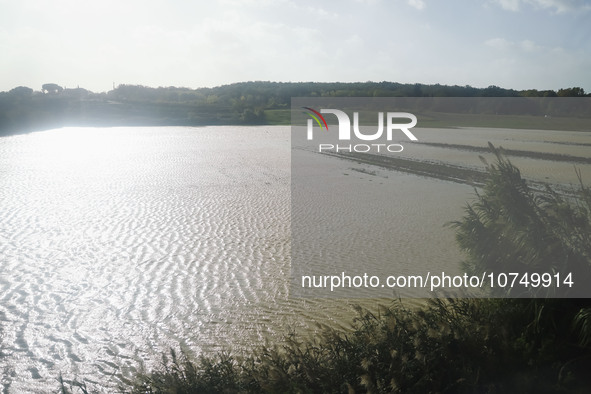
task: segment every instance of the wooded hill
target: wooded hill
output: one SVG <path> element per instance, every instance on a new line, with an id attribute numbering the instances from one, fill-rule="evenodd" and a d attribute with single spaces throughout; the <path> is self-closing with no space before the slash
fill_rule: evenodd
<path id="1" fill-rule="evenodd" d="M 292 97 L 591 97 L 578 87 L 552 91 L 524 90 L 520 91 L 492 86 L 485 88 L 476 88 L 469 86 L 457 86 L 413 84 L 405 84 L 390 82 L 328 83 L 306 82 L 299 83 L 283 82 L 243 82 L 211 88 L 148 87 L 139 85 L 120 85 L 109 92 L 95 93 L 82 88 L 68 89 L 53 83 L 44 84 L 41 91 L 35 91 L 31 88 L 20 86 L 6 92 L 0 92 L 0 135 L 4 135 L 67 126 L 191 126 L 233 124 L 290 124 L 289 108 Z"/>

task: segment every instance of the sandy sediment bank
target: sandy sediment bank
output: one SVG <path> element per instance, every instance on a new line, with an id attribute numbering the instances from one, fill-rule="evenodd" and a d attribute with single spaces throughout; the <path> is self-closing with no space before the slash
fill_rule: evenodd
<path id="1" fill-rule="evenodd" d="M 501 148 L 503 153 L 508 156 L 514 156 L 539 159 L 546 160 L 568 162 L 582 164 L 591 164 L 591 157 L 582 157 L 563 154 L 551 153 Z M 491 149 L 488 147 L 484 147 L 469 145 L 428 142 L 421 142 L 422 145 L 451 149 L 455 149 L 480 153 L 490 153 Z M 578 143 L 572 145 L 583 145 Z M 566 144 L 566 141 L 561 143 Z"/>
<path id="2" fill-rule="evenodd" d="M 372 165 L 392 170 L 400 171 L 416 175 L 430 177 L 454 182 L 479 186 L 483 185 L 486 179 L 486 173 L 483 171 L 441 163 L 434 163 L 425 161 L 381 155 L 366 153 L 345 153 L 323 152 L 323 154 L 360 163 Z"/>
<path id="3" fill-rule="evenodd" d="M 443 162 L 435 161 L 429 161 L 367 153 L 356 152 L 352 153 L 322 152 L 322 154 L 363 164 L 377 166 L 385 169 L 403 172 L 419 176 L 427 177 L 445 181 L 449 181 L 481 188 L 486 182 L 488 176 L 486 170 L 460 166 Z M 548 153 L 534 152 L 525 152 L 536 158 L 552 160 L 552 157 L 559 157 L 567 161 L 578 160 L 589 160 L 585 158 Z M 528 183 L 530 187 L 541 192 L 545 192 L 547 183 L 536 180 L 528 179 Z M 553 184 L 552 188 L 561 194 L 566 195 L 573 195 L 573 189 L 562 185 Z M 485 153 L 490 153 L 490 149 L 477 147 L 473 147 L 475 151 Z M 503 153 L 510 155 L 506 150 L 502 149 Z M 428 143 L 437 146 L 446 144 L 442 144 Z M 363 171 L 371 174 L 371 171 Z"/>

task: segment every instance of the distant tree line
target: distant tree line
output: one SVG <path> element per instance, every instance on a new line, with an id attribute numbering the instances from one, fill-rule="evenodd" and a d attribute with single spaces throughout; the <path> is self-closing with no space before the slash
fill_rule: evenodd
<path id="1" fill-rule="evenodd" d="M 151 87 L 139 85 L 120 85 L 109 92 L 95 93 L 82 88 L 64 88 L 54 83 L 43 84 L 39 92 L 21 85 L 7 92 L 0 92 L 0 135 L 66 126 L 185 125 L 246 124 L 264 124 L 273 123 L 273 119 L 267 119 L 267 111 L 289 109 L 292 97 L 591 97 L 580 87 L 557 90 L 524 90 L 520 91 L 492 86 L 481 88 L 466 86 L 407 84 L 391 82 L 324 83 L 312 82 L 293 83 L 289 82 L 242 82 L 213 88 Z"/>

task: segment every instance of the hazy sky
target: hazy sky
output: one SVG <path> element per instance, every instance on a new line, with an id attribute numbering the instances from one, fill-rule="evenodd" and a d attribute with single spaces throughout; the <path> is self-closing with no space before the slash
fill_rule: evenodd
<path id="1" fill-rule="evenodd" d="M 96 92 L 107 91 L 117 84 L 140 84 L 151 86 L 211 87 L 234 82 L 258 80 L 273 81 L 384 81 L 452 84 L 485 87 L 491 85 L 519 89 L 555 89 L 578 86 L 591 93 L 591 0 L 343 0 L 339 1 L 277 0 L 92 0 L 0 0 L 0 91 L 22 85 L 40 90 L 43 83 L 53 82 L 66 87 L 83 87 Z"/>

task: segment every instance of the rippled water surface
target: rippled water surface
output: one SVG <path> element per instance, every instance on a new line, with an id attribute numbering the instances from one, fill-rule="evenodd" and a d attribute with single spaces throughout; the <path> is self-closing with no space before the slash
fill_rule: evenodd
<path id="1" fill-rule="evenodd" d="M 68 379 L 76 378 L 105 391 L 128 379 L 142 366 L 148 369 L 158 366 L 162 352 L 180 347 L 192 355 L 227 348 L 238 350 L 281 337 L 288 326 L 312 329 L 314 321 L 345 325 L 351 318 L 350 303 L 337 300 L 289 299 L 290 271 L 290 127 L 232 127 L 178 128 L 150 128 L 64 129 L 0 138 L 0 365 L 4 390 L 10 393 L 55 391 L 60 372 Z M 445 222 L 458 218 L 473 189 L 468 186 L 384 170 L 358 172 L 358 165 L 314 155 L 309 165 L 328 171 L 332 169 L 355 179 L 361 190 L 391 204 L 392 222 L 384 215 L 384 256 L 396 255 L 399 267 L 411 273 L 414 265 L 435 263 L 454 268 L 461 257 L 453 242 L 453 234 L 442 227 Z M 473 165 L 478 161 L 476 154 L 417 145 L 415 153 L 430 159 Z M 449 143 L 462 142 L 467 134 L 460 130 L 443 139 L 436 131 L 425 132 L 424 139 Z M 476 131 L 469 135 L 481 142 L 487 136 Z M 347 195 L 348 200 L 364 202 L 364 196 Z M 569 150 L 569 145 L 555 144 L 546 146 Z M 545 170 L 549 177 L 561 177 L 557 172 Z M 531 136 L 543 142 L 553 136 Z M 574 146 L 580 156 L 586 151 Z"/>
<path id="2" fill-rule="evenodd" d="M 272 318 L 279 321 L 290 312 L 281 308 L 287 297 L 289 230 L 289 133 L 283 128 L 156 128 L 62 129 L 0 139 L 1 261 L 0 288 L 3 382 L 13 392 L 53 389 L 59 372 L 93 381 L 112 375 L 123 380 L 145 359 L 159 360 L 158 353 L 180 344 L 194 352 L 240 343 L 273 334 L 266 323 Z"/>

